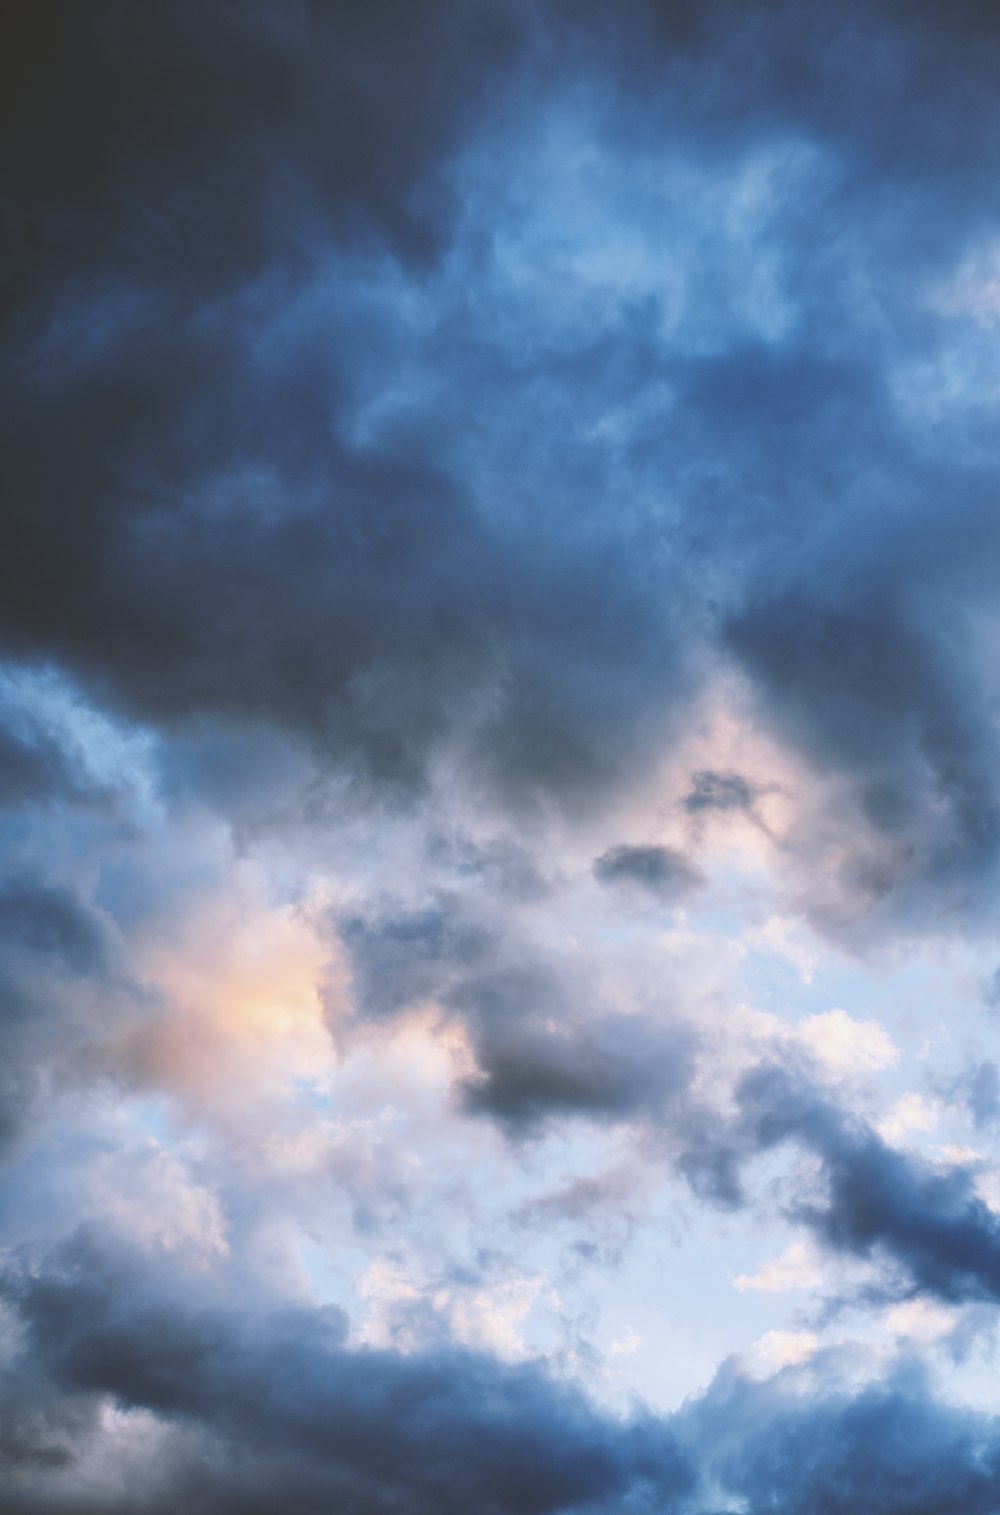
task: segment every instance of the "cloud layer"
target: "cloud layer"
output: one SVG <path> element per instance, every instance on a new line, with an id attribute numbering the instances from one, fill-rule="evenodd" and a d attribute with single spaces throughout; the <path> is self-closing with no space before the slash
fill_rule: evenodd
<path id="1" fill-rule="evenodd" d="M 774 1509 L 903 1515 L 994 1510 L 999 1451 L 989 1401 L 1000 1273 L 995 893 L 1000 855 L 995 590 L 1000 229 L 995 208 L 1000 31 L 990 6 L 921 4 L 553 3 L 134 5 L 43 0 L 12 19 L 0 69 L 0 179 L 7 252 L 0 287 L 0 1157 L 9 1201 L 0 1225 L 2 1507 L 18 1512 L 459 1511 L 471 1515 Z"/>

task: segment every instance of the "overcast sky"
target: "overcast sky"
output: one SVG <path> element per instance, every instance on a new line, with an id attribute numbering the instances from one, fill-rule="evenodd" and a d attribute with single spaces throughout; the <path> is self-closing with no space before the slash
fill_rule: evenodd
<path id="1" fill-rule="evenodd" d="M 8 7 L 0 56 L 0 471 L 0 1503 L 8 1515 L 988 1515 L 1000 1510 L 1000 1422 L 994 1421 L 1000 1266 L 1000 500 L 1000 16 L 989 0 L 327 0 L 25 0 Z"/>

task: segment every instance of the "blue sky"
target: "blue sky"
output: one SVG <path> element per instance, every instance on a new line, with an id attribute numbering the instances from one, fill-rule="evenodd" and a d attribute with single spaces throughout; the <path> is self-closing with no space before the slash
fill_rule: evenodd
<path id="1" fill-rule="evenodd" d="M 679 3 L 127 4 L 21 6 L 2 65 L 4 205 L 10 229 L 2 295 L 0 668 L 0 1480 L 11 1515 L 312 1515 L 764 1514 L 987 1515 L 998 1507 L 1000 1439 L 994 1416 L 1000 1253 L 998 646 L 1000 223 L 995 190 L 1000 32 L 988 5 Z"/>

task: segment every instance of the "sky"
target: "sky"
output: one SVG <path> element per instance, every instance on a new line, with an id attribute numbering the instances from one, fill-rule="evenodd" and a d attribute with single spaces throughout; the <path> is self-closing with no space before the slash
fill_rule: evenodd
<path id="1" fill-rule="evenodd" d="M 22 0 L 7 7 L 0 68 L 0 1234 L 0 1499 L 5 1515 L 989 1515 L 1000 1511 L 1000 1423 L 995 1416 L 1000 1288 L 1000 504 L 1000 16 L 973 0 L 376 0 L 372 4 L 272 0 Z"/>

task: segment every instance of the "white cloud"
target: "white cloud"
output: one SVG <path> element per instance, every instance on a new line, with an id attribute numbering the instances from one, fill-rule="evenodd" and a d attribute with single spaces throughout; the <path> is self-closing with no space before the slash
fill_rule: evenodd
<path id="1" fill-rule="evenodd" d="M 877 1126 L 879 1133 L 888 1143 L 897 1142 L 914 1133 L 924 1133 L 934 1130 L 940 1118 L 940 1109 L 936 1102 L 930 1102 L 918 1093 L 911 1092 L 902 1096 L 895 1104 L 886 1119 Z"/>
<path id="2" fill-rule="evenodd" d="M 751 1362 L 756 1371 L 768 1376 L 786 1367 L 802 1364 L 812 1357 L 818 1346 L 818 1337 L 812 1333 L 771 1330 L 764 1334 L 751 1348 Z"/>
<path id="3" fill-rule="evenodd" d="M 880 1071 L 895 1065 L 899 1057 L 899 1052 L 885 1028 L 873 1020 L 856 1021 L 842 1009 L 836 1008 L 807 1018 L 796 1027 L 794 1035 L 831 1073 L 839 1075 Z"/>
<path id="4" fill-rule="evenodd" d="M 822 1281 L 822 1273 L 817 1256 L 808 1242 L 800 1242 L 792 1245 L 779 1257 L 765 1264 L 758 1273 L 752 1275 L 740 1274 L 733 1281 L 735 1287 L 742 1292 L 749 1290 L 768 1293 L 817 1287 Z"/>

